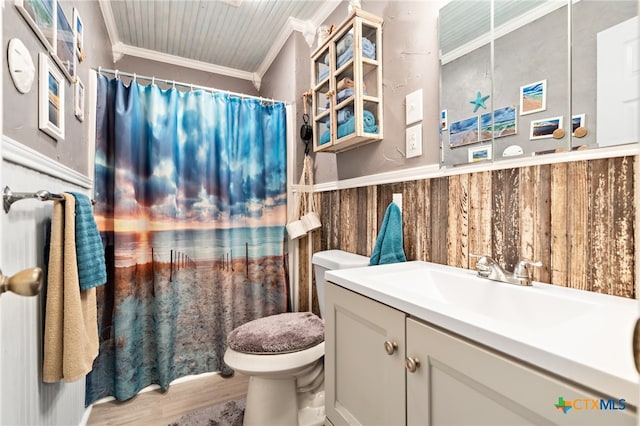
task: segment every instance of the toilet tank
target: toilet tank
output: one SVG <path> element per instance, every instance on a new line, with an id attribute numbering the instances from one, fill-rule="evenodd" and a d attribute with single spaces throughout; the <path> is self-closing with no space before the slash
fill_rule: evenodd
<path id="1" fill-rule="evenodd" d="M 312 262 L 314 266 L 316 287 L 321 317 L 324 317 L 324 306 L 325 272 L 331 270 L 347 269 L 361 267 L 369 265 L 369 257 L 364 256 L 339 250 L 327 250 L 314 253 L 312 257 Z"/>

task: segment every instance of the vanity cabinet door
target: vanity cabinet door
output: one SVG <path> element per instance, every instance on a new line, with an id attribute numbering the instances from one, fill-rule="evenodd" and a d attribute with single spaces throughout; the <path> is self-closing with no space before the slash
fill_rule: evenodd
<path id="1" fill-rule="evenodd" d="M 402 425 L 406 424 L 405 411 L 405 374 L 404 370 L 405 346 L 404 332 L 405 324 L 405 314 L 399 311 L 333 284 L 327 282 L 326 295 L 325 338 L 325 410 L 327 418 L 334 426 L 349 425 Z"/>
<path id="2" fill-rule="evenodd" d="M 407 356 L 419 360 L 419 365 L 414 373 L 407 372 L 407 425 L 471 424 L 476 425 L 536 425 L 547 424 L 570 425 L 593 425 L 636 424 L 635 415 L 626 401 L 624 411 L 618 399 L 609 401 L 610 397 L 602 395 L 571 385 L 541 371 L 516 362 L 512 359 L 408 317 L 407 321 Z M 566 411 L 557 407 L 560 401 L 573 402 L 574 406 Z M 601 398 L 609 409 L 601 409 Z"/>

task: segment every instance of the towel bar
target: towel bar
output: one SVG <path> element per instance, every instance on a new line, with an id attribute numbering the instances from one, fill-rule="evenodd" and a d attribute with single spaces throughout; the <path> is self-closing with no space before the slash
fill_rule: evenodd
<path id="1" fill-rule="evenodd" d="M 58 200 L 65 200 L 62 194 L 51 193 L 51 192 L 44 190 L 40 190 L 32 193 L 26 192 L 13 193 L 9 187 L 10 186 L 5 186 L 3 192 L 3 205 L 5 213 L 9 213 L 11 205 L 15 202 L 25 199 L 37 199 L 41 201 Z M 95 204 L 95 200 L 91 200 L 92 204 Z"/>

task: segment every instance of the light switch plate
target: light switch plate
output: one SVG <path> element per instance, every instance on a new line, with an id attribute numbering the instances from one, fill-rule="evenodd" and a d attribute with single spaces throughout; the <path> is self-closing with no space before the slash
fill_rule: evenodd
<path id="1" fill-rule="evenodd" d="M 423 116 L 423 102 L 422 104 L 423 95 L 422 88 L 406 96 L 406 125 L 411 124 L 422 120 Z"/>
<path id="2" fill-rule="evenodd" d="M 406 128 L 406 158 L 410 158 L 422 155 L 422 122 L 413 126 Z"/>

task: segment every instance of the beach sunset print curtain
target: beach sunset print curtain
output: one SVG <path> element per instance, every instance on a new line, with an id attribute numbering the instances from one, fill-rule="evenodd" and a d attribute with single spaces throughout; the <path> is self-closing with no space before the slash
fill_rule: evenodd
<path id="1" fill-rule="evenodd" d="M 174 378 L 211 371 L 231 372 L 223 363 L 227 334 L 238 325 L 259 317 L 284 312 L 287 308 L 287 267 L 284 252 L 286 213 L 286 149 L 285 106 L 281 103 L 264 105 L 257 100 L 201 91 L 163 90 L 154 85 L 125 84 L 121 81 L 98 75 L 98 88 L 95 193 L 95 214 L 105 247 L 109 282 L 98 293 L 100 353 L 87 380 L 86 404 L 108 395 L 120 400 L 129 399 L 151 383 L 166 388 Z"/>

